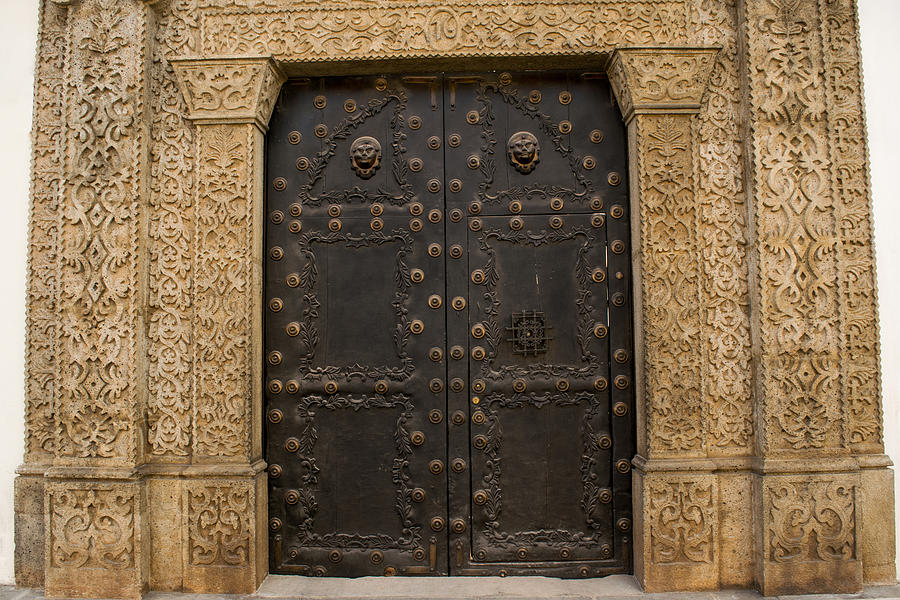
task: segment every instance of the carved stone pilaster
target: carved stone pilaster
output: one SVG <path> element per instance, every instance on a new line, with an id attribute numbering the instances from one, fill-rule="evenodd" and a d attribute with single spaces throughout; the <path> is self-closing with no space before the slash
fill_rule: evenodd
<path id="1" fill-rule="evenodd" d="M 629 48 L 616 51 L 609 67 L 610 79 L 628 125 L 633 205 L 633 240 L 639 251 L 635 261 L 636 351 L 639 436 L 634 495 L 639 496 L 642 508 L 636 510 L 637 576 L 647 591 L 664 591 L 676 589 L 710 589 L 718 586 L 717 518 L 710 499 L 715 495 L 716 477 L 702 471 L 709 466 L 686 463 L 686 469 L 700 471 L 691 475 L 657 472 L 651 461 L 666 458 L 700 458 L 705 456 L 705 409 L 701 381 L 702 343 L 700 337 L 700 256 L 697 237 L 698 214 L 695 187 L 692 116 L 698 112 L 718 50 L 703 48 Z M 704 515 L 700 522 L 691 522 L 695 514 Z"/>

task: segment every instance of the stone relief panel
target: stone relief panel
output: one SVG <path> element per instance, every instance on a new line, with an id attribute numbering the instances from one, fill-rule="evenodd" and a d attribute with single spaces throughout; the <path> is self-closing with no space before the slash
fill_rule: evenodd
<path id="1" fill-rule="evenodd" d="M 852 477 L 818 477 L 812 478 L 774 477 L 767 479 L 764 484 L 764 498 L 766 529 L 765 560 L 778 563 L 826 561 L 842 561 L 856 558 L 856 499 L 858 492 L 858 480 Z"/>
<path id="2" fill-rule="evenodd" d="M 201 0 L 202 53 L 209 56 L 234 54 L 268 56 L 284 61 L 316 61 L 347 57 L 356 59 L 443 56 L 563 54 L 609 51 L 620 45 L 684 44 L 686 10 L 684 0 L 608 0 L 601 2 L 544 1 L 537 10 L 534 3 L 525 1 L 472 0 L 465 2 L 440 2 L 426 6 L 414 1 L 366 3 L 346 0 L 303 6 L 283 0 L 237 1 L 224 10 L 219 2 Z"/>
<path id="3" fill-rule="evenodd" d="M 191 404 L 193 389 L 192 372 L 193 310 L 191 290 L 192 281 L 193 203 L 195 168 L 195 130 L 186 119 L 187 109 L 169 58 L 192 52 L 196 47 L 193 35 L 192 11 L 196 9 L 196 1 L 182 0 L 170 4 L 157 23 L 151 70 L 151 103 L 152 119 L 150 148 L 151 166 L 149 217 L 150 288 L 148 406 L 148 438 L 151 454 L 155 457 L 183 457 L 189 455 L 192 441 Z"/>
<path id="4" fill-rule="evenodd" d="M 645 518 L 650 527 L 650 560 L 656 564 L 701 563 L 713 563 L 715 549 L 717 488 L 715 477 L 711 476 L 685 477 L 665 479 L 649 478 L 646 492 L 648 513 Z"/>
<path id="5" fill-rule="evenodd" d="M 743 185 L 743 142 L 740 127 L 741 102 L 737 40 L 737 13 L 734 0 L 694 0 L 689 13 L 689 30 L 694 43 L 722 48 L 713 67 L 702 107 L 694 123 L 694 158 L 697 169 L 698 241 L 701 254 L 701 283 L 700 287 L 701 321 L 703 396 L 708 412 L 707 451 L 709 455 L 750 454 L 752 447 L 753 435 L 750 358 L 751 354 L 746 241 L 746 210 Z"/>
<path id="6" fill-rule="evenodd" d="M 72 490 L 58 484 L 50 486 L 48 493 L 50 552 L 49 559 L 51 566 L 62 568 L 97 568 L 113 570 L 133 567 L 135 562 L 135 550 L 134 529 L 136 500 L 134 490 L 130 487 L 101 486 L 97 488 L 77 487 Z"/>
<path id="7" fill-rule="evenodd" d="M 187 508 L 187 551 L 190 564 L 201 566 L 245 566 L 250 560 L 251 526 L 255 512 L 252 484 L 216 485 L 210 482 L 189 485 L 185 491 L 185 504 Z"/>
<path id="8" fill-rule="evenodd" d="M 145 6 L 111 0 L 85 0 L 69 7 L 68 72 L 65 103 L 66 109 L 65 189 L 61 195 L 58 268 L 56 424 L 59 438 L 58 455 L 72 459 L 111 459 L 123 463 L 133 463 L 140 443 L 137 430 L 139 404 L 136 380 L 139 323 L 137 294 L 141 179 L 144 110 Z"/>
<path id="9" fill-rule="evenodd" d="M 868 161 L 862 100 L 862 83 L 855 3 L 851 0 L 830 0 L 821 4 L 821 30 L 825 53 L 825 76 L 832 183 L 840 244 L 837 256 L 839 285 L 841 370 L 841 395 L 845 409 L 847 442 L 854 451 L 862 453 L 883 453 L 878 326 L 871 213 L 868 190 Z"/>
<path id="10" fill-rule="evenodd" d="M 62 168 L 64 125 L 66 22 L 66 10 L 50 2 L 41 12 L 38 45 L 39 59 L 35 76 L 34 123 L 32 134 L 32 198 L 29 247 L 28 304 L 26 358 L 26 405 L 25 416 L 26 440 L 25 459 L 27 463 L 51 461 L 56 449 L 53 413 L 53 402 L 56 386 L 56 371 L 57 317 L 56 313 L 57 275 L 56 271 L 58 244 L 60 191 L 64 184 Z"/>
<path id="11" fill-rule="evenodd" d="M 830 185 L 833 164 L 829 154 L 824 68 L 816 3 L 806 0 L 759 0 L 745 4 L 749 65 L 749 96 L 753 142 L 753 176 L 755 191 L 755 221 L 757 236 L 760 349 L 759 382 L 763 403 L 764 450 L 768 453 L 840 448 L 844 445 L 844 422 L 840 399 L 841 345 L 837 254 L 840 244 L 836 206 Z"/>

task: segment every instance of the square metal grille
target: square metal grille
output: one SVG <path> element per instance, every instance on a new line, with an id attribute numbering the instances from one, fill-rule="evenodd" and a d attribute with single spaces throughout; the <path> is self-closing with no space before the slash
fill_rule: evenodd
<path id="1" fill-rule="evenodd" d="M 511 327 L 507 328 L 511 336 L 506 340 L 513 344 L 513 353 L 525 356 L 534 356 L 547 352 L 548 342 L 552 339 L 548 334 L 550 327 L 545 324 L 543 311 L 524 311 L 511 314 Z"/>

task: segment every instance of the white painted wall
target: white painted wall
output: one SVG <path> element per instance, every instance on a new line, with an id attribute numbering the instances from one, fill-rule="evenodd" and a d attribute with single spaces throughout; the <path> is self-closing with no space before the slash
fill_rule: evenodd
<path id="1" fill-rule="evenodd" d="M 0 0 L 0 128 L 0 379 L 2 383 L 0 401 L 0 584 L 13 582 L 13 475 L 22 458 L 24 341 L 26 232 L 30 161 L 29 134 L 31 121 L 34 50 L 37 28 L 37 0 Z M 900 57 L 900 0 L 859 0 L 870 142 L 880 303 L 882 310 L 881 326 L 885 431 L 888 453 L 896 459 L 900 458 L 900 230 L 900 198 L 894 190 L 892 178 L 900 173 L 900 112 L 895 107 L 900 101 L 900 71 L 896 68 Z M 900 481 L 899 477 L 897 497 L 900 500 Z M 898 519 L 898 541 L 900 537 L 900 523 Z"/>

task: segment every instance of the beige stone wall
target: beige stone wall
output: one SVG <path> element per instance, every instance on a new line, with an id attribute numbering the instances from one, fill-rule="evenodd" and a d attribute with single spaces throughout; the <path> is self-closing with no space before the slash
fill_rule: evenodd
<path id="1" fill-rule="evenodd" d="M 768 593 L 847 591 L 894 577 L 892 472 L 883 453 L 871 217 L 854 0 L 472 0 L 468 2 L 229 0 L 45 0 L 42 6 L 35 98 L 26 406 L 26 456 L 16 486 L 17 582 L 24 586 L 44 586 L 48 596 L 139 596 L 149 589 L 241 593 L 253 591 L 267 572 L 266 484 L 261 445 L 262 136 L 285 74 L 494 67 L 523 60 L 608 71 L 628 128 L 633 214 L 639 455 L 634 458 L 635 574 L 647 591 L 757 587 Z"/>

